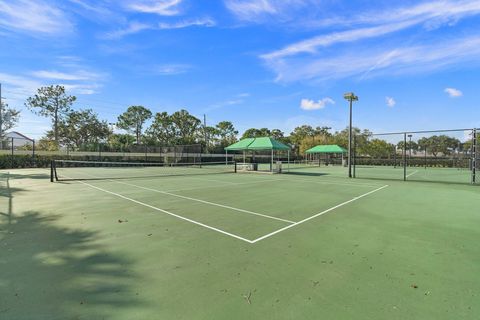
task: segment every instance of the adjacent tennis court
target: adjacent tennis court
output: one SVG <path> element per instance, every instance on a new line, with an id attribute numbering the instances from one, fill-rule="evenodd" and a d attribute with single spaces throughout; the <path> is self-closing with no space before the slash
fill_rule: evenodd
<path id="1" fill-rule="evenodd" d="M 31 169 L 1 171 L 1 217 L 2 271 L 0 286 L 15 294 L 1 296 L 0 314 L 7 319 L 27 319 L 34 313 L 53 319 L 181 319 L 310 318 L 335 318 L 339 310 L 355 319 L 388 318 L 474 319 L 480 308 L 478 293 L 480 289 L 479 212 L 480 202 L 478 186 L 451 184 L 402 182 L 391 179 L 347 179 L 344 167 L 295 163 L 283 168 L 283 175 L 236 171 L 234 163 L 198 163 L 181 166 L 133 163 L 57 161 L 53 170 Z"/>

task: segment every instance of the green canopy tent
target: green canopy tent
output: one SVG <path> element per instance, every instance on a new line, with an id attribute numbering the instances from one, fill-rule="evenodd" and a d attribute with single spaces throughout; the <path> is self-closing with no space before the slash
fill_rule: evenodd
<path id="1" fill-rule="evenodd" d="M 225 148 L 226 156 L 226 160 L 228 160 L 228 151 L 243 151 L 243 158 L 245 163 L 245 152 L 250 151 L 271 150 L 271 172 L 273 169 L 274 151 L 288 151 L 288 162 L 290 157 L 290 147 L 270 137 L 259 137 L 257 138 L 249 138 L 243 139 Z"/>
<path id="2" fill-rule="evenodd" d="M 331 154 L 341 154 L 342 156 L 342 162 L 343 164 L 344 157 L 343 157 L 347 150 L 337 145 L 318 145 L 314 147 L 307 150 L 306 149 L 306 153 L 307 155 L 324 154 L 326 155 Z M 320 164 L 320 160 L 319 158 L 319 162 Z"/>

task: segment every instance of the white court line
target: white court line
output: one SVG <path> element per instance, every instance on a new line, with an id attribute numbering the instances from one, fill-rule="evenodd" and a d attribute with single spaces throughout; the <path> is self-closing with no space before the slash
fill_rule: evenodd
<path id="1" fill-rule="evenodd" d="M 253 243 L 252 240 L 247 239 L 229 232 L 219 229 L 185 217 L 178 215 L 173 213 L 142 202 L 122 195 L 102 188 L 98 187 L 82 181 L 77 181 L 80 183 L 103 192 L 116 196 L 125 200 L 130 201 L 135 203 L 166 214 L 192 223 L 206 228 L 229 236 L 249 243 Z"/>
<path id="2" fill-rule="evenodd" d="M 349 203 L 353 202 L 380 190 L 388 187 L 388 184 L 347 201 L 300 221 L 260 237 L 254 240 L 250 240 L 234 234 L 202 223 L 173 213 L 166 210 L 155 207 L 131 198 L 122 195 L 99 187 L 90 184 L 82 181 L 77 181 L 80 183 L 101 191 L 135 203 L 169 215 L 192 223 L 220 233 L 224 234 L 251 244 L 253 244 L 260 241 L 291 228 L 310 220 L 336 209 Z M 68 179 L 70 177 L 64 176 Z"/>
<path id="3" fill-rule="evenodd" d="M 414 170 L 414 172 L 407 175 L 406 174 L 406 178 L 407 178 L 419 172 L 418 171 L 417 169 L 415 172 Z"/>
<path id="4" fill-rule="evenodd" d="M 370 188 L 374 187 L 378 187 L 380 185 L 375 185 L 360 183 L 353 183 L 339 182 L 327 180 L 319 181 L 314 181 L 303 179 L 291 179 L 293 180 L 287 179 L 274 179 L 280 181 L 284 181 L 295 182 L 295 181 L 311 183 L 318 184 L 325 184 L 329 185 L 333 184 L 338 185 L 352 186 L 357 187 L 370 187 Z"/>
<path id="5" fill-rule="evenodd" d="M 255 212 L 247 210 L 237 208 L 212 202 L 180 195 L 168 192 L 150 188 L 141 186 L 134 184 L 106 179 L 110 181 L 138 188 L 150 191 L 167 195 L 198 202 L 214 206 L 216 206 L 231 210 L 245 213 L 271 219 L 293 224 L 296 222 L 292 221 L 276 217 Z"/>
<path id="6" fill-rule="evenodd" d="M 99 176 L 89 174 L 85 174 L 94 178 L 99 178 L 104 179 L 107 181 L 130 186 L 150 191 L 167 195 L 198 202 L 214 206 L 216 206 L 235 211 L 241 212 L 266 218 L 280 221 L 292 224 L 296 222 L 276 217 L 255 212 L 224 205 L 203 200 L 189 197 L 176 194 L 151 188 L 140 186 L 135 184 L 118 181 Z"/>
<path id="7" fill-rule="evenodd" d="M 187 177 L 193 179 L 197 180 L 206 181 L 221 183 L 227 184 L 231 185 L 229 184 L 236 184 L 233 182 L 220 180 L 212 179 L 207 179 L 195 177 L 189 176 Z"/>
<path id="8" fill-rule="evenodd" d="M 323 211 L 305 219 L 275 231 L 268 234 L 260 237 L 252 241 L 252 243 L 255 243 L 259 241 L 263 240 L 281 232 L 301 224 L 305 222 L 315 218 L 329 212 L 345 205 L 355 201 L 364 197 L 388 187 L 388 185 L 385 185 L 381 187 L 371 191 L 347 201 Z"/>
<path id="9" fill-rule="evenodd" d="M 199 190 L 215 188 L 224 188 L 228 186 L 223 185 L 221 186 L 218 185 L 214 186 L 209 186 L 190 188 L 183 189 L 165 190 L 167 192 L 179 192 L 186 191 Z M 243 185 L 260 183 L 272 181 L 277 181 L 277 179 L 269 179 L 267 180 L 263 180 L 247 182 L 237 183 L 232 182 L 231 186 Z"/>

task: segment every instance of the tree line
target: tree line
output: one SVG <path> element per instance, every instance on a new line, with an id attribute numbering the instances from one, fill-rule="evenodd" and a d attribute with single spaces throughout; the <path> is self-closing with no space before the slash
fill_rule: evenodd
<path id="1" fill-rule="evenodd" d="M 202 121 L 184 109 L 172 113 L 162 112 L 154 113 L 145 106 L 132 105 L 119 115 L 115 124 L 99 118 L 98 114 L 91 108 L 72 109 L 77 97 L 68 94 L 63 86 L 56 85 L 39 88 L 36 94 L 26 99 L 25 106 L 34 113 L 50 119 L 53 127 L 38 142 L 38 148 L 46 150 L 57 150 L 62 147 L 68 147 L 74 150 L 95 150 L 100 143 L 112 151 L 120 151 L 136 145 L 165 146 L 201 144 L 206 152 L 223 152 L 223 148 L 237 141 L 239 134 L 231 121 L 222 121 L 212 126 L 205 126 Z M 320 144 L 336 144 L 347 149 L 348 143 L 348 127 L 343 130 L 332 132 L 330 127 L 323 126 L 313 127 L 309 125 L 300 125 L 287 135 L 279 129 L 259 128 L 249 128 L 241 135 L 239 139 L 268 136 L 288 144 L 292 147 L 294 154 L 303 155 L 307 149 Z M 403 140 L 396 144 L 374 137 L 370 131 L 353 128 L 357 154 L 377 158 L 393 158 L 399 151 L 404 149 Z M 419 151 L 426 151 L 436 157 L 440 154 L 447 155 L 456 152 L 470 150 L 471 141 L 464 142 L 445 135 L 435 135 L 422 138 L 417 141 L 407 141 L 406 148 L 415 154 Z M 3 117 L 0 123 L 0 134 L 16 125 L 19 118 L 19 112 L 2 104 Z M 117 129 L 124 131 L 119 134 Z"/>

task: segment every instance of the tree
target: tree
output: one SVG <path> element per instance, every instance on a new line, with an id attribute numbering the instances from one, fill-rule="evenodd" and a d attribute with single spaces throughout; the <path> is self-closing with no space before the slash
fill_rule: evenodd
<path id="1" fill-rule="evenodd" d="M 324 126 L 322 127 L 316 127 L 314 130 L 314 135 L 320 135 L 330 137 L 333 135 L 330 133 L 331 127 Z"/>
<path id="2" fill-rule="evenodd" d="M 74 101 L 76 101 L 76 97 L 67 95 L 64 87 L 59 85 L 51 86 L 39 88 L 34 96 L 27 99 L 25 106 L 33 112 L 38 115 L 51 118 L 52 119 L 54 135 L 54 140 L 58 145 L 59 139 L 58 124 L 63 117 L 68 114 Z"/>
<path id="3" fill-rule="evenodd" d="M 113 151 L 124 151 L 134 144 L 136 140 L 135 137 L 129 134 L 110 134 L 108 138 L 108 142 L 109 148 Z"/>
<path id="4" fill-rule="evenodd" d="M 209 126 L 205 126 L 207 127 L 202 127 L 202 132 L 206 141 L 204 141 L 204 144 L 206 148 L 206 150 L 210 151 L 212 147 L 220 144 L 221 140 L 219 134 L 219 130 L 215 127 Z"/>
<path id="5" fill-rule="evenodd" d="M 62 143 L 66 145 L 78 148 L 82 146 L 88 147 L 89 146 L 95 145 L 100 141 L 105 140 L 112 133 L 106 121 L 102 121 L 98 119 L 98 115 L 91 109 L 85 109 L 87 110 L 71 111 L 59 124 L 59 131 Z"/>
<path id="6" fill-rule="evenodd" d="M 461 147 L 461 143 L 458 139 L 454 138 L 444 135 L 435 135 L 430 137 L 425 137 L 418 140 L 418 144 L 422 150 L 426 150 L 426 151 L 431 153 L 436 158 L 440 152 L 444 155 L 449 155 L 454 151 Z"/>
<path id="7" fill-rule="evenodd" d="M 158 142 L 165 146 L 172 145 L 175 143 L 175 130 L 171 116 L 166 112 L 156 113 L 152 123 L 146 131 L 146 135 L 148 136 L 150 140 Z"/>
<path id="8" fill-rule="evenodd" d="M 4 134 L 5 131 L 9 130 L 17 125 L 18 122 L 20 117 L 20 111 L 15 109 L 9 108 L 8 104 L 5 103 L 0 100 L 0 138 L 2 138 Z"/>
<path id="9" fill-rule="evenodd" d="M 152 117 L 152 112 L 148 109 L 142 106 L 130 106 L 127 111 L 122 114 L 118 117 L 117 126 L 118 128 L 123 129 L 136 135 L 136 143 L 140 145 L 142 134 L 142 130 L 144 125 L 146 121 Z"/>
<path id="10" fill-rule="evenodd" d="M 411 141 L 407 140 L 406 147 L 406 152 L 410 152 L 410 150 L 415 154 L 417 153 L 415 152 L 419 149 L 419 145 L 414 141 Z M 404 141 L 399 141 L 397 144 L 397 149 L 402 150 L 404 150 Z"/>
<path id="11" fill-rule="evenodd" d="M 271 131 L 267 128 L 255 129 L 257 128 L 249 128 L 251 129 L 247 129 L 242 136 L 242 139 L 248 138 L 267 137 L 271 135 Z"/>
<path id="12" fill-rule="evenodd" d="M 204 140 L 204 135 L 205 133 L 199 119 L 192 115 L 187 111 L 182 109 L 170 115 L 167 112 L 157 113 L 150 127 L 146 130 L 146 134 L 151 140 L 158 141 L 164 145 L 187 144 L 191 144 L 195 143 L 199 140 Z"/>
<path id="13" fill-rule="evenodd" d="M 296 127 L 290 135 L 290 139 L 292 143 L 298 145 L 303 141 L 305 137 L 313 137 L 315 134 L 315 130 L 312 126 L 308 125 L 301 125 L 303 126 Z"/>
<path id="14" fill-rule="evenodd" d="M 279 129 L 272 129 L 270 133 L 270 137 L 272 137 L 274 139 L 278 140 L 282 140 L 284 137 L 284 132 Z"/>
<path id="15" fill-rule="evenodd" d="M 215 127 L 220 140 L 219 142 L 222 147 L 224 147 L 236 142 L 237 138 L 238 132 L 234 127 L 233 123 L 229 121 L 223 121 L 218 123 Z"/>
<path id="16" fill-rule="evenodd" d="M 182 110 L 176 112 L 171 115 L 171 119 L 174 129 L 176 139 L 179 144 L 192 144 L 196 142 L 198 137 L 202 136 L 202 132 L 200 131 L 201 123 L 199 119 L 192 115 L 186 110 L 182 109 Z"/>
<path id="17" fill-rule="evenodd" d="M 361 131 L 362 130 L 353 126 L 352 131 L 352 139 L 354 143 L 352 146 L 352 148 L 355 146 L 357 154 L 363 154 L 367 152 L 366 148 L 368 141 L 372 134 L 369 130 L 365 130 Z M 334 144 L 336 144 L 346 149 L 348 148 L 349 129 L 348 127 L 343 130 L 334 134 L 332 138 Z"/>
<path id="18" fill-rule="evenodd" d="M 306 150 L 307 150 L 317 145 L 323 145 L 330 144 L 330 141 L 328 137 L 324 135 L 315 135 L 317 136 L 313 136 L 309 137 L 307 136 L 303 138 L 300 142 L 298 146 L 298 150 L 300 154 L 304 154 Z"/>
<path id="19" fill-rule="evenodd" d="M 48 133 L 47 132 L 47 137 L 44 137 L 40 139 L 36 145 L 36 149 L 38 150 L 45 151 L 58 151 L 58 144 L 51 140 L 52 139 L 48 137 Z M 53 131 L 52 134 L 53 136 Z"/>
<path id="20" fill-rule="evenodd" d="M 393 155 L 395 154 L 395 145 L 391 144 L 384 140 L 380 139 L 373 139 L 369 141 L 368 142 L 365 147 L 365 152 L 370 156 L 374 158 L 389 158 Z"/>

